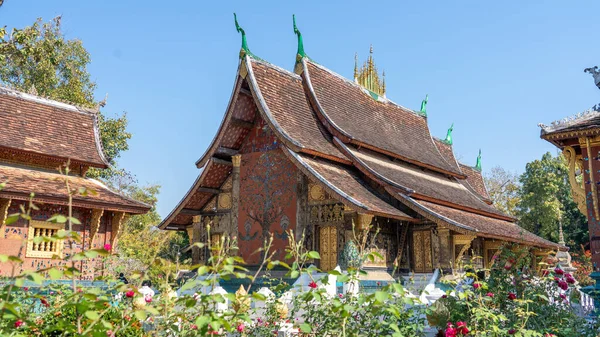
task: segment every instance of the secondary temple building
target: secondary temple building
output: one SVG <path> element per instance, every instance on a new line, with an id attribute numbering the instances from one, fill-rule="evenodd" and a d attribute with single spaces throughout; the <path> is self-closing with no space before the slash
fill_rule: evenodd
<path id="1" fill-rule="evenodd" d="M 537 254 L 542 255 L 562 247 L 521 229 L 513 218 L 502 213 L 492 206 L 482 178 L 480 156 L 475 167 L 460 163 L 454 158 L 451 129 L 443 140 L 431 136 L 427 121 L 426 99 L 418 112 L 399 105 L 386 98 L 385 81 L 378 73 L 371 55 L 362 67 L 355 66 L 354 79 L 350 80 L 315 62 L 305 54 L 301 35 L 297 28 L 298 50 L 293 73 L 254 56 L 247 46 L 245 32 L 238 26 L 243 42 L 232 95 L 217 135 L 196 164 L 201 172 L 181 201 L 159 226 L 163 229 L 187 231 L 193 242 L 217 240 L 224 235 L 237 237 L 241 255 L 250 266 L 259 264 L 260 254 L 253 254 L 270 234 L 274 235 L 275 258 L 283 258 L 289 230 L 299 237 L 304 234 L 306 248 L 320 252 L 321 260 L 315 262 L 323 270 L 334 269 L 346 241 L 352 238 L 352 228 L 379 230 L 374 245 L 368 248 L 380 253 L 385 259 L 366 265 L 371 268 L 393 269 L 397 265 L 403 272 L 429 273 L 439 268 L 449 272 L 459 268 L 459 261 L 480 255 L 479 267 L 489 267 L 500 245 L 505 242 L 514 242 L 528 246 Z M 193 254 L 194 263 L 203 263 L 207 256 L 206 250 L 197 249 Z M 209 224 L 211 237 L 207 237 L 206 229 Z"/>
<path id="2" fill-rule="evenodd" d="M 109 163 L 103 152 L 98 127 L 97 110 L 79 107 L 0 86 L 0 123 L 2 127 L 0 134 L 0 197 L 0 254 L 18 256 L 23 260 L 22 270 L 37 270 L 66 263 L 59 258 L 79 251 L 83 248 L 103 248 L 105 244 L 116 245 L 119 234 L 128 215 L 146 213 L 151 207 L 128 198 L 113 191 L 99 181 L 85 177 L 89 168 L 105 169 Z M 82 223 L 72 225 L 82 239 L 73 252 L 60 242 L 48 242 L 34 243 L 33 238 L 40 236 L 51 236 L 61 229 L 65 229 L 65 224 L 46 222 L 51 217 L 57 214 L 68 215 L 69 194 L 67 178 L 72 196 L 73 217 Z M 102 273 L 103 267 L 99 259 L 76 262 L 76 267 L 81 269 L 81 279 L 90 279 Z M 21 207 L 28 211 L 31 194 L 38 209 L 31 209 L 31 221 L 19 220 L 10 224 L 4 223 L 8 215 L 22 212 Z M 0 262 L 0 275 L 10 275 L 12 264 Z M 67 163 L 69 164 L 69 176 L 64 175 Z"/>

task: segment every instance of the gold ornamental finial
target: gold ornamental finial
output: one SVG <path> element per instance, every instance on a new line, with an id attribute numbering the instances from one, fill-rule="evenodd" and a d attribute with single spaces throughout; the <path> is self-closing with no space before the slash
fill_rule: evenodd
<path id="1" fill-rule="evenodd" d="M 359 70 L 358 67 L 358 57 L 355 53 L 355 66 L 354 77 L 356 82 L 363 87 L 373 93 L 380 96 L 385 96 L 385 76 L 386 75 L 382 74 L 383 79 L 381 79 L 374 61 L 373 54 L 373 47 L 371 44 L 370 49 L 370 54 L 367 60 Z"/>

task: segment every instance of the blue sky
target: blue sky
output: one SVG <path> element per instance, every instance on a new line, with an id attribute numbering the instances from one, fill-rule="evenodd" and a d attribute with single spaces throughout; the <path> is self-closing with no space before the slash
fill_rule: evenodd
<path id="1" fill-rule="evenodd" d="M 133 137 L 128 152 L 123 154 L 119 164 L 135 173 L 141 183 L 157 183 L 163 186 L 158 209 L 165 217 L 191 185 L 198 173 L 194 163 L 203 153 L 217 130 L 230 96 L 238 60 L 240 37 L 235 31 L 232 12 L 237 12 L 240 23 L 247 33 L 249 46 L 253 53 L 290 71 L 294 63 L 296 40 L 292 28 L 292 14 L 296 14 L 298 26 L 303 33 L 306 52 L 311 58 L 348 78 L 352 77 L 355 51 L 363 61 L 373 43 L 377 66 L 386 72 L 387 96 L 401 105 L 417 109 L 425 94 L 429 94 L 429 124 L 433 135 L 443 137 L 451 123 L 455 122 L 454 137 L 456 155 L 465 163 L 474 165 L 478 149 L 483 149 L 483 171 L 497 165 L 521 173 L 526 163 L 555 148 L 539 139 L 539 122 L 547 123 L 582 111 L 600 102 L 600 92 L 583 68 L 600 64 L 599 21 L 600 2 L 596 1 L 389 1 L 267 1 L 60 1 L 6 0 L 0 11 L 0 24 L 10 27 L 24 27 L 39 17 L 46 19 L 62 14 L 64 30 L 68 37 L 81 39 L 92 55 L 91 74 L 98 85 L 97 98 L 110 94 L 105 111 L 108 115 L 127 112 Z"/>

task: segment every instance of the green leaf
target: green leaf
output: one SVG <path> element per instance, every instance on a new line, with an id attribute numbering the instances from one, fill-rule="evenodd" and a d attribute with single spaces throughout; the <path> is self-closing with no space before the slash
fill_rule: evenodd
<path id="1" fill-rule="evenodd" d="M 303 333 L 310 333 L 312 330 L 311 325 L 306 323 L 303 323 L 299 325 L 300 329 Z"/>
<path id="2" fill-rule="evenodd" d="M 140 320 L 142 321 L 146 319 L 147 318 L 147 314 L 146 311 L 142 310 L 136 310 L 134 313 L 135 317 Z"/>
<path id="3" fill-rule="evenodd" d="M 87 311 L 86 310 L 85 315 L 88 319 L 95 320 L 99 319 L 100 316 L 99 315 L 96 311 Z"/>
<path id="4" fill-rule="evenodd" d="M 375 294 L 375 298 L 378 302 L 383 303 L 389 298 L 389 296 L 387 292 L 380 291 L 376 291 Z"/>
<path id="5" fill-rule="evenodd" d="M 309 258 L 314 259 L 320 259 L 320 256 L 318 252 L 314 251 L 309 251 L 307 255 L 308 255 Z"/>
<path id="6" fill-rule="evenodd" d="M 20 214 L 18 213 L 14 213 L 16 214 L 12 214 L 7 217 L 4 223 L 5 225 L 9 225 L 14 223 L 20 218 Z"/>
<path id="7" fill-rule="evenodd" d="M 47 222 L 58 223 L 66 223 L 67 219 L 68 218 L 64 216 L 59 214 L 56 214 L 47 220 Z"/>
<path id="8" fill-rule="evenodd" d="M 48 270 L 48 273 L 51 279 L 54 280 L 60 279 L 63 275 L 63 273 L 62 271 L 55 268 L 52 268 Z"/>

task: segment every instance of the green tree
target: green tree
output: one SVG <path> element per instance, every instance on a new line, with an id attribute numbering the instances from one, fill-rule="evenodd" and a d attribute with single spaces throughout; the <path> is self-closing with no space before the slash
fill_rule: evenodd
<path id="1" fill-rule="evenodd" d="M 567 174 L 568 169 L 563 156 L 552 156 L 548 151 L 540 160 L 536 160 L 527 164 L 526 169 L 519 179 L 522 186 L 519 195 L 520 199 L 517 213 L 520 225 L 530 231 L 552 241 L 558 241 L 559 220 L 562 222 L 566 240 L 571 245 L 586 244 L 588 240 L 587 219 L 579 211 L 573 200 Z"/>
<path id="2" fill-rule="evenodd" d="M 87 67 L 91 60 L 90 55 L 83 45 L 82 41 L 75 39 L 66 39 L 61 30 L 61 17 L 59 16 L 45 23 L 40 18 L 32 25 L 21 29 L 13 28 L 10 35 L 5 28 L 0 28 L 0 82 L 22 91 L 35 93 L 41 96 L 82 106 L 101 109 L 105 102 L 97 102 L 94 98 L 96 83 L 92 81 Z M 116 168 L 116 161 L 122 152 L 128 149 L 127 141 L 131 138 L 131 134 L 127 131 L 127 119 L 125 114 L 112 118 L 107 117 L 104 113 L 99 111 L 98 118 L 102 144 L 112 168 L 105 170 L 90 170 L 89 176 L 107 179 L 115 175 L 126 175 L 125 171 Z"/>
<path id="3" fill-rule="evenodd" d="M 497 166 L 492 168 L 489 172 L 484 175 L 485 184 L 494 206 L 506 214 L 512 216 L 517 216 L 517 206 L 520 200 L 519 197 L 520 186 L 519 181 L 519 177 L 516 173 L 510 172 L 499 166 Z"/>

